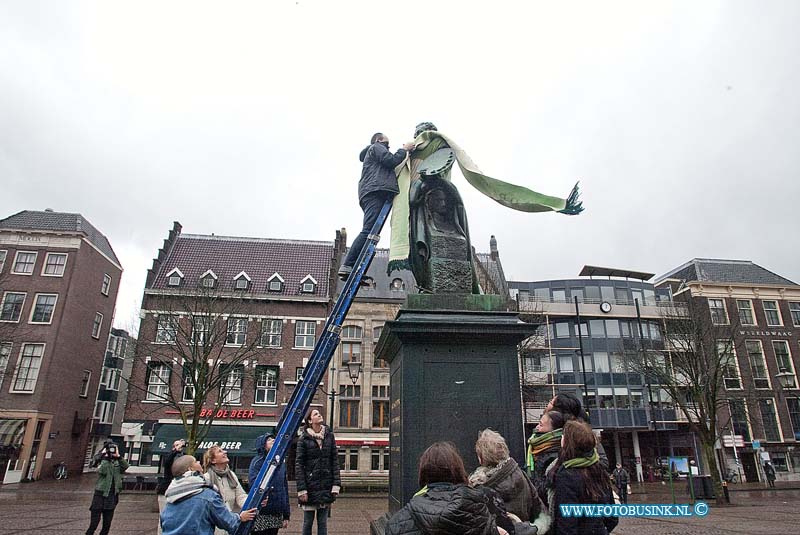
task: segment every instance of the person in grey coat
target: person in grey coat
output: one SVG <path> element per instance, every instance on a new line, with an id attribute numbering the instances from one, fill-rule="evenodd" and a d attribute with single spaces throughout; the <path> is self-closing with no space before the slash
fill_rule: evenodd
<path id="1" fill-rule="evenodd" d="M 386 200 L 393 198 L 399 191 L 395 170 L 406 158 L 408 151 L 413 150 L 414 142 L 409 142 L 405 144 L 393 154 L 389 151 L 389 137 L 379 132 L 372 136 L 370 143 L 360 154 L 360 161 L 363 162 L 362 173 L 358 188 L 359 203 L 363 211 L 363 225 L 361 231 L 351 244 L 349 251 L 338 273 L 340 278 L 345 279 L 349 276 L 364 244 L 371 231 Z"/>
<path id="2" fill-rule="evenodd" d="M 629 473 L 618 463 L 612 475 L 614 481 L 617 488 L 621 503 L 627 504 L 627 490 L 629 482 Z"/>

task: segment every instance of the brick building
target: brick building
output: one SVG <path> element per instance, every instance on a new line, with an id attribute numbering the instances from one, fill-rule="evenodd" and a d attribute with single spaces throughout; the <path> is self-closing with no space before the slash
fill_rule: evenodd
<path id="1" fill-rule="evenodd" d="M 333 242 L 247 238 L 183 234 L 180 223 L 175 223 L 148 272 L 142 303 L 141 320 L 122 432 L 132 466 L 131 472 L 152 473 L 158 472 L 160 457 L 169 450 L 174 439 L 186 436 L 176 406 L 165 403 L 164 396 L 173 396 L 181 407 L 193 407 L 195 390 L 181 356 L 182 344 L 212 339 L 214 329 L 221 323 L 225 334 L 220 341 L 220 367 L 236 359 L 236 364 L 225 369 L 224 385 L 210 395 L 201 411 L 212 410 L 218 415 L 199 448 L 202 453 L 210 443 L 220 443 L 229 453 L 233 468 L 241 475 L 246 475 L 256 436 L 273 430 L 308 360 L 328 314 L 333 277 L 338 264 L 333 251 L 342 249 Z M 211 291 L 214 296 L 212 325 L 200 325 L 197 318 L 204 313 L 202 302 Z M 322 408 L 326 398 L 319 392 L 312 405 Z M 292 467 L 291 451 L 287 466 Z"/>
<path id="2" fill-rule="evenodd" d="M 713 324 L 735 328 L 733 353 L 724 380 L 727 409 L 717 412 L 718 424 L 724 435 L 721 444 L 721 465 L 738 472 L 748 481 L 764 480 L 760 464 L 768 456 L 776 469 L 778 480 L 800 480 L 800 392 L 796 370 L 800 364 L 800 285 L 770 271 L 750 261 L 705 259 L 697 258 L 677 267 L 659 278 L 655 287 L 671 290 L 675 300 L 692 299 L 708 311 Z M 743 446 L 734 451 L 737 438 Z"/>
<path id="3" fill-rule="evenodd" d="M 0 221 L 0 292 L 2 299 L 0 310 L 0 481 L 7 483 L 49 475 L 54 464 L 64 461 L 71 472 L 82 470 L 105 348 L 112 321 L 122 268 L 107 238 L 79 214 L 45 211 L 21 211 Z"/>

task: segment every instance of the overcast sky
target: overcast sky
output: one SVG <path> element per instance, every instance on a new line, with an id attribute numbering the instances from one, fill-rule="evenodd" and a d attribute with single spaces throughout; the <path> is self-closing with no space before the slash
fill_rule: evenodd
<path id="1" fill-rule="evenodd" d="M 389 134 L 394 149 L 410 138 L 417 123 L 428 119 L 457 141 L 487 174 L 563 198 L 579 179 L 586 211 L 578 217 L 514 212 L 477 193 L 455 170 L 454 176 L 467 208 L 473 244 L 486 252 L 490 235 L 496 235 L 507 277 L 523 281 L 575 277 L 584 263 L 662 273 L 695 257 L 750 259 L 792 280 L 800 281 L 798 238 L 800 87 L 800 2 L 675 2 L 349 2 L 277 0 L 246 2 L 93 2 L 0 0 L 0 218 L 24 209 L 80 212 L 108 236 L 125 269 L 115 325 L 134 329 L 146 271 L 175 219 L 187 232 L 260 237 L 332 240 L 337 228 L 346 227 L 351 237 L 361 228 L 355 190 L 360 173 L 358 154 L 375 130 Z"/>

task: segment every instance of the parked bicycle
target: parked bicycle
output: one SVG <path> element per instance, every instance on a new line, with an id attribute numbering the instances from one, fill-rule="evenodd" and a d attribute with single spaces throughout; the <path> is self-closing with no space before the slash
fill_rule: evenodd
<path id="1" fill-rule="evenodd" d="M 54 478 L 58 480 L 62 480 L 67 479 L 68 471 L 65 462 L 62 462 L 55 466 L 53 474 Z"/>

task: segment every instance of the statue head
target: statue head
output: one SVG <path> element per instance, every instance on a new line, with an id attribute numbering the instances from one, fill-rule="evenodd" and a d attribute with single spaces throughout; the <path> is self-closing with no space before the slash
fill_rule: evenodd
<path id="1" fill-rule="evenodd" d="M 437 188 L 428 193 L 426 200 L 428 208 L 433 214 L 440 216 L 444 216 L 448 214 L 448 196 L 444 189 L 440 188 Z"/>
<path id="2" fill-rule="evenodd" d="M 431 122 L 423 122 L 418 124 L 415 128 L 414 135 L 414 139 L 421 133 L 425 131 L 438 131 L 437 127 Z"/>

